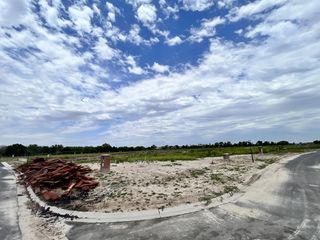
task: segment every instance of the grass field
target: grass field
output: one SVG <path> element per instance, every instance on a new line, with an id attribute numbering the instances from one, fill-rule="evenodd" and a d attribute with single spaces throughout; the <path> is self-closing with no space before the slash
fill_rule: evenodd
<path id="1" fill-rule="evenodd" d="M 250 154 L 252 149 L 252 153 L 258 153 L 260 149 L 256 146 L 248 147 L 237 147 L 217 147 L 211 148 L 189 149 L 152 150 L 141 151 L 123 152 L 116 152 L 110 153 L 112 157 L 112 161 L 117 163 L 121 162 L 144 161 L 164 161 L 187 160 L 195 160 L 199 158 L 209 157 L 213 157 L 222 156 L 225 152 L 233 155 L 246 154 Z M 290 152 L 296 153 L 310 151 L 320 149 L 319 144 L 296 144 L 294 145 L 289 145 L 281 146 L 277 145 L 271 146 L 264 146 L 263 149 L 264 153 L 271 153 L 284 154 Z M 92 162 L 99 161 L 101 153 L 96 153 L 92 154 L 72 154 L 50 155 L 49 158 L 59 158 L 73 160 L 79 162 Z M 1 157 L 1 161 L 8 161 L 17 160 L 17 157 L 13 158 L 7 157 Z M 48 155 L 39 155 L 37 156 L 29 156 L 24 158 L 46 157 L 47 159 Z"/>

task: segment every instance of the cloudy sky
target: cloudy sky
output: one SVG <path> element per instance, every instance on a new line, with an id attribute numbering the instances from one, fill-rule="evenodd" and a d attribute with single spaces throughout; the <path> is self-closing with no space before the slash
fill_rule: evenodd
<path id="1" fill-rule="evenodd" d="M 149 145 L 213 143 L 217 141 L 274 140 L 306 141 L 320 139 L 320 0 L 175 0 L 100 0 L 65 1 L 61 0 L 0 0 L 0 144 L 24 143 L 78 145 L 99 145 L 105 142 L 115 145 Z"/>

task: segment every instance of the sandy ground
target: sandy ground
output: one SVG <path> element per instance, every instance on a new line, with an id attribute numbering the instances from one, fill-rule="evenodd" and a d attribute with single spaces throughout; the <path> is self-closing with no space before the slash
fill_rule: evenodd
<path id="1" fill-rule="evenodd" d="M 238 188 L 254 174 L 271 163 L 278 160 L 281 156 L 268 154 L 256 156 L 257 160 L 253 164 L 250 155 L 231 156 L 229 161 L 224 160 L 220 157 L 216 158 L 207 158 L 191 161 L 180 161 L 142 162 L 111 164 L 111 172 L 104 174 L 99 171 L 99 164 L 83 164 L 94 169 L 93 176 L 99 180 L 100 184 L 95 190 L 91 192 L 86 200 L 73 201 L 67 208 L 88 211 L 111 212 L 120 212 L 162 208 L 203 201 L 209 204 L 213 198 L 217 198 L 226 193 L 232 194 L 240 189 Z"/>
<path id="2" fill-rule="evenodd" d="M 65 224 L 63 219 L 56 217 L 48 215 L 43 215 L 39 210 L 36 204 L 31 202 L 28 198 L 26 193 L 22 193 L 18 198 L 19 208 L 19 224 L 22 235 L 22 240 L 68 240 L 65 236 L 69 229 L 69 225 Z M 24 190 L 20 185 L 20 193 L 24 192 Z"/>

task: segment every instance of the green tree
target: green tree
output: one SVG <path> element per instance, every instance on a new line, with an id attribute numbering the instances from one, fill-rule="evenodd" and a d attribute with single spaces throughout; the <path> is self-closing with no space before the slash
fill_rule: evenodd
<path id="1" fill-rule="evenodd" d="M 42 147 L 41 147 L 36 144 L 31 144 L 27 147 L 27 151 L 28 155 L 32 155 L 30 156 L 40 154 L 42 153 Z"/>
<path id="2" fill-rule="evenodd" d="M 12 144 L 14 145 L 10 145 L 6 147 L 4 154 L 6 156 L 13 156 L 11 155 L 20 156 L 25 156 L 27 153 L 27 149 L 24 145 L 20 144 Z"/>

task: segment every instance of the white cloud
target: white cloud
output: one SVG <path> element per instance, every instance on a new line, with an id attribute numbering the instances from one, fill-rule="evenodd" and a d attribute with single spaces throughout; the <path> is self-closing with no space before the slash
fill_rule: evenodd
<path id="1" fill-rule="evenodd" d="M 189 40 L 193 41 L 200 42 L 206 37 L 211 37 L 215 35 L 215 27 L 224 23 L 225 23 L 225 19 L 224 19 L 219 16 L 220 17 L 215 17 L 211 19 L 206 19 L 202 20 L 202 22 L 200 28 L 192 28 L 190 32 L 191 32 L 191 36 L 190 36 Z"/>
<path id="2" fill-rule="evenodd" d="M 152 45 L 159 42 L 159 38 L 155 37 L 148 39 L 144 39 L 140 34 L 141 27 L 137 24 L 133 24 L 130 29 L 129 34 L 125 34 L 127 35 L 121 34 L 117 36 L 119 36 L 119 40 L 124 41 L 128 41 L 136 45 L 138 45 L 142 44 L 151 46 Z"/>
<path id="3" fill-rule="evenodd" d="M 159 0 L 160 7 L 161 6 L 167 5 L 166 4 L 166 0 Z"/>
<path id="4" fill-rule="evenodd" d="M 102 61 L 103 60 L 110 60 L 118 55 L 117 51 L 110 47 L 105 39 L 101 38 L 99 38 L 99 39 L 94 48 L 94 49 L 96 53 Z"/>
<path id="5" fill-rule="evenodd" d="M 182 71 L 165 75 L 158 74 L 147 79 L 139 80 L 122 85 L 114 91 L 111 84 L 113 72 L 103 64 L 99 65 L 91 48 L 81 53 L 78 49 L 86 38 L 82 36 L 72 36 L 60 31 L 49 32 L 28 9 L 25 16 L 14 20 L 1 20 L 2 26 L 13 26 L 22 22 L 29 25 L 19 30 L 10 27 L 0 28 L 0 89 L 0 125 L 1 144 L 10 144 L 14 142 L 46 144 L 60 143 L 71 145 L 101 144 L 107 135 L 109 143 L 119 145 L 184 144 L 207 142 L 222 140 L 240 140 L 264 137 L 273 140 L 285 136 L 289 139 L 308 140 L 319 135 L 320 110 L 318 106 L 320 86 L 319 84 L 320 66 L 318 59 L 320 54 L 318 0 L 303 2 L 299 0 L 286 1 L 273 10 L 263 11 L 259 24 L 243 30 L 243 35 L 252 38 L 245 42 L 236 43 L 219 38 L 210 40 L 210 47 L 195 66 L 191 66 Z M 119 56 L 122 66 L 129 72 L 140 75 L 146 72 L 137 62 L 134 56 Z M 107 41 L 98 37 L 98 41 L 91 39 L 86 43 L 99 43 L 106 52 L 104 56 L 111 58 L 113 52 Z M 100 136 L 91 133 L 80 138 L 76 133 L 93 129 L 104 131 Z M 203 21 L 201 26 L 214 29 L 214 21 Z M 152 68 L 164 71 L 165 67 L 154 61 Z M 100 34 L 106 34 L 104 30 L 96 29 L 94 39 Z M 114 29 L 107 35 L 116 35 L 121 32 Z M 136 29 L 135 36 L 140 34 Z M 262 41 L 260 35 L 264 36 Z"/>
<path id="6" fill-rule="evenodd" d="M 127 3 L 131 5 L 135 8 L 136 8 L 141 5 L 144 4 L 148 4 L 152 2 L 152 0 L 126 0 Z"/>
<path id="7" fill-rule="evenodd" d="M 155 27 L 156 25 L 155 24 L 157 20 L 157 10 L 155 6 L 153 5 L 151 0 L 126 0 L 127 3 L 132 5 L 136 13 L 135 16 L 144 26 L 148 28 L 153 32 L 157 29 Z"/>
<path id="8" fill-rule="evenodd" d="M 305 19 L 305 16 L 309 16 L 308 22 L 309 21 L 319 21 L 319 16 L 320 2 L 318 1 L 307 1 L 305 2 L 297 0 L 291 0 L 289 5 L 289 3 L 283 5 L 279 8 L 273 10 L 266 18 L 266 20 L 271 21 L 289 20 L 296 21 L 301 21 Z"/>
<path id="9" fill-rule="evenodd" d="M 169 72 L 169 66 L 167 65 L 162 65 L 156 62 L 155 61 L 151 68 L 153 70 L 159 73 Z"/>
<path id="10" fill-rule="evenodd" d="M 235 1 L 236 0 L 222 0 L 218 1 L 218 7 L 221 8 L 231 8 L 233 4 Z"/>
<path id="11" fill-rule="evenodd" d="M 144 71 L 141 67 L 137 66 L 130 66 L 132 67 L 128 67 L 128 71 L 131 73 L 138 75 L 140 75 L 144 73 Z"/>
<path id="12" fill-rule="evenodd" d="M 168 38 L 166 41 L 166 43 L 170 46 L 178 45 L 182 43 L 183 42 L 181 38 L 178 36 L 176 36 L 172 38 Z"/>
<path id="13" fill-rule="evenodd" d="M 173 74 L 167 77 L 158 77 L 143 81 L 123 89 L 119 95 L 130 96 L 130 106 L 142 113 L 139 119 L 122 123 L 107 131 L 111 139 L 118 144 L 150 144 L 150 136 L 157 136 L 156 143 L 165 144 L 185 143 L 185 139 L 190 137 L 194 138 L 194 132 L 198 133 L 194 143 L 211 141 L 209 139 L 221 139 L 225 141 L 224 134 L 240 140 L 247 136 L 254 136 L 254 132 L 258 132 L 267 138 L 274 140 L 283 138 L 283 132 L 290 132 L 295 135 L 309 140 L 317 135 L 311 133 L 319 127 L 312 127 L 319 119 L 320 113 L 316 105 L 319 90 L 318 77 L 320 73 L 319 63 L 316 59 L 320 52 L 320 45 L 317 35 L 318 29 L 316 21 L 311 19 L 317 16 L 305 8 L 305 13 L 299 13 L 310 25 L 300 25 L 296 23 L 281 20 L 277 22 L 269 20 L 250 30 L 253 38 L 255 34 L 262 34 L 267 35 L 268 39 L 260 43 L 238 44 L 216 40 L 211 43 L 210 52 L 206 54 L 199 67 L 193 67 L 182 74 Z M 135 138 L 134 142 L 126 139 L 130 138 Z M 151 93 L 150 89 L 159 89 Z M 296 5 L 292 3 L 285 7 Z"/>
<path id="14" fill-rule="evenodd" d="M 108 38 L 115 42 L 121 39 L 121 34 L 123 34 L 120 29 L 111 23 L 112 22 L 107 21 L 105 25 L 103 27 L 103 35 Z"/>
<path id="15" fill-rule="evenodd" d="M 165 13 L 167 16 L 167 18 L 171 16 L 173 16 L 173 17 L 176 21 L 179 17 L 178 12 L 179 12 L 179 8 L 178 5 L 175 5 L 171 6 L 167 6 L 167 7 L 163 9 Z"/>
<path id="16" fill-rule="evenodd" d="M 62 11 L 61 7 L 63 6 L 60 0 L 54 1 L 52 6 L 50 5 L 49 5 L 48 1 L 44 0 L 40 0 L 39 2 L 40 8 L 40 12 L 42 16 L 51 27 L 59 28 L 60 27 L 64 27 L 72 24 L 68 21 L 65 19 L 60 18 L 60 11 Z"/>
<path id="17" fill-rule="evenodd" d="M 40 8 L 41 6 L 41 11 L 42 15 L 46 20 L 50 26 L 52 26 L 56 27 L 60 24 L 58 22 L 59 16 L 58 18 L 59 11 L 60 10 L 54 7 L 50 6 L 46 0 L 40 0 L 39 2 Z"/>
<path id="18" fill-rule="evenodd" d="M 214 1 L 212 0 L 182 0 L 183 5 L 185 10 L 198 11 L 202 11 L 207 9 L 214 5 Z"/>
<path id="19" fill-rule="evenodd" d="M 97 15 L 101 15 L 101 11 L 100 10 L 97 6 L 98 5 L 94 4 L 92 6 L 93 10 Z"/>
<path id="20" fill-rule="evenodd" d="M 111 22 L 115 22 L 115 13 L 113 12 L 108 12 L 108 18 Z"/>
<path id="21" fill-rule="evenodd" d="M 85 69 L 91 69 L 93 56 L 88 52 L 81 52 L 74 51 L 79 44 L 79 38 L 61 32 L 51 31 L 41 25 L 35 15 L 30 12 L 27 17 L 29 18 L 24 22 L 25 28 L 18 30 L 11 28 L 0 28 L 0 65 L 3 66 L 0 76 L 0 83 L 2 91 L 1 98 L 6 100 L 12 111 L 10 115 L 6 114 L 6 118 L 0 118 L 1 124 L 5 128 L 1 130 L 1 136 L 6 135 L 9 142 L 14 134 L 19 133 L 19 140 L 32 142 L 37 141 L 42 144 L 49 139 L 51 141 L 67 141 L 67 137 L 63 140 L 62 137 L 57 135 L 54 129 L 61 130 L 61 126 L 64 125 L 65 121 L 71 122 L 75 119 L 80 118 L 84 111 L 88 113 L 89 109 L 81 101 L 83 94 L 91 95 L 100 87 L 106 90 L 108 85 L 103 83 L 99 82 L 100 76 L 104 76 L 106 69 L 102 69 L 97 66 L 95 72 L 88 73 Z M 7 112 L 5 107 L 1 104 L 0 109 L 0 115 L 4 115 L 3 111 Z M 20 126 L 12 130 L 12 121 Z M 49 127 L 45 122 L 52 121 Z M 13 95 L 12 89 L 17 89 Z M 33 94 L 24 95 L 28 92 Z M 77 106 L 76 100 L 81 107 Z M 58 124 L 59 120 L 64 123 Z M 34 52 L 29 49 L 36 49 Z M 28 84 L 21 84 L 26 81 Z M 20 135 L 23 129 L 24 134 Z M 39 136 L 43 137 L 42 142 Z M 71 114 L 61 114 L 67 112 Z"/>
<path id="22" fill-rule="evenodd" d="M 170 18 L 168 17 L 173 16 L 174 19 L 178 19 L 179 17 L 179 15 L 177 13 L 179 12 L 179 8 L 177 4 L 175 4 L 171 6 L 167 4 L 165 0 L 160 0 L 159 2 L 161 9 L 165 15 L 165 18 Z"/>
<path id="23" fill-rule="evenodd" d="M 30 1 L 24 0 L 8 0 L 6 1 L 0 1 L 0 26 L 10 27 L 11 26 L 17 26 L 20 24 L 24 23 L 28 14 L 28 10 L 30 6 Z"/>
<path id="24" fill-rule="evenodd" d="M 97 129 L 98 128 L 99 128 L 98 126 L 94 124 L 94 120 L 93 122 L 92 120 L 87 118 L 84 118 L 79 121 L 77 121 L 71 125 L 69 126 L 64 127 L 61 131 L 62 134 L 68 134 L 77 133 L 81 132 L 81 133 Z"/>
<path id="25" fill-rule="evenodd" d="M 155 28 L 156 29 L 152 29 L 152 32 L 155 34 L 159 34 L 161 36 L 165 37 L 165 39 L 167 39 L 170 33 L 170 31 L 166 30 L 162 30 Z"/>
<path id="26" fill-rule="evenodd" d="M 126 63 L 130 66 L 127 68 L 129 72 L 137 75 L 140 75 L 146 72 L 139 66 L 137 64 L 133 56 L 127 56 L 126 59 Z"/>
<path id="27" fill-rule="evenodd" d="M 258 26 L 251 30 L 246 33 L 246 37 L 253 38 L 258 36 L 259 35 L 270 35 L 274 37 L 275 36 L 281 39 L 286 37 L 284 36 L 289 36 L 294 33 L 298 30 L 298 26 L 289 21 L 281 21 L 281 22 L 274 24 L 259 24 Z"/>
<path id="28" fill-rule="evenodd" d="M 218 25 L 223 24 L 225 21 L 225 19 L 224 19 L 219 16 L 220 17 L 215 17 L 211 19 L 207 19 L 203 20 L 201 26 L 205 28 L 214 28 Z"/>
<path id="29" fill-rule="evenodd" d="M 81 32 L 86 32 L 88 33 L 92 31 L 91 19 L 93 15 L 93 10 L 87 6 L 82 6 L 74 5 L 68 8 L 69 14 L 70 17 L 75 26 L 76 29 Z"/>
<path id="30" fill-rule="evenodd" d="M 108 11 L 108 18 L 111 22 L 115 22 L 116 18 L 116 14 L 120 14 L 120 10 L 111 3 L 110 2 L 106 2 L 106 6 Z"/>
<path id="31" fill-rule="evenodd" d="M 233 32 L 235 32 L 235 33 L 241 36 L 243 33 L 243 29 L 239 29 Z"/>
<path id="32" fill-rule="evenodd" d="M 230 12 L 230 16 L 229 16 L 232 21 L 237 21 L 243 18 L 250 17 L 254 16 L 253 15 L 261 13 L 272 8 L 276 6 L 278 6 L 288 1 L 289 0 L 258 0 L 256 1 L 240 7 L 233 8 Z"/>
<path id="33" fill-rule="evenodd" d="M 133 26 L 132 24 L 131 30 L 129 32 L 128 40 L 133 43 L 137 45 L 141 44 L 143 42 L 143 38 L 139 35 L 140 31 L 140 29 L 139 25 L 135 24 Z"/>
<path id="34" fill-rule="evenodd" d="M 144 25 L 148 26 L 153 25 L 157 18 L 156 9 L 153 5 L 149 4 L 142 4 L 137 10 L 137 16 L 136 14 L 137 19 L 143 23 Z"/>

